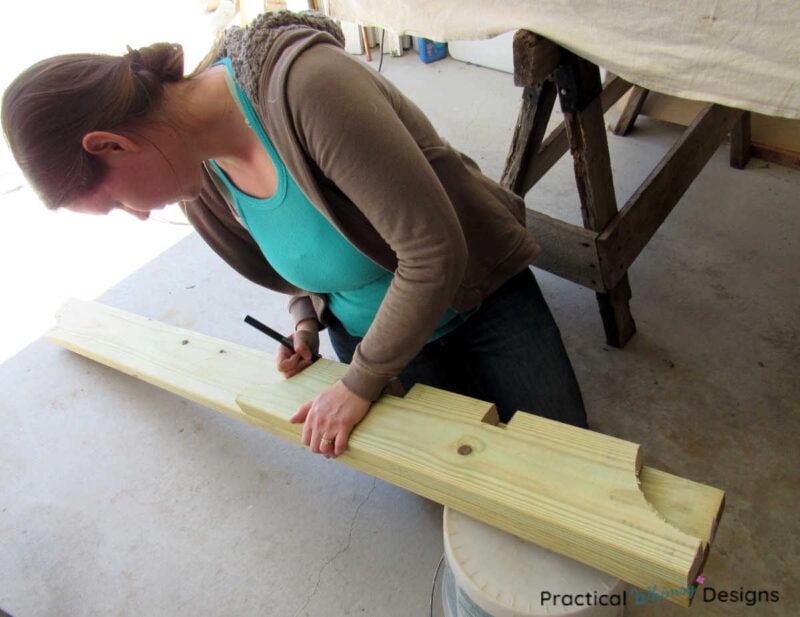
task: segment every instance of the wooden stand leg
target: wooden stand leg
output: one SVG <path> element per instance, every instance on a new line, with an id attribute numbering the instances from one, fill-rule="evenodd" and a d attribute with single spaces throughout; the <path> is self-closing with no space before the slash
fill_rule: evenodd
<path id="1" fill-rule="evenodd" d="M 598 66 L 571 54 L 565 54 L 564 61 L 555 73 L 555 77 L 574 165 L 584 224 L 587 229 L 600 232 L 618 213 L 600 95 L 602 90 Z M 636 331 L 629 307 L 630 289 L 625 276 L 617 286 L 597 295 L 608 343 L 622 348 Z"/>
<path id="2" fill-rule="evenodd" d="M 630 311 L 629 302 L 632 295 L 627 275 L 626 274 L 614 288 L 606 292 L 596 294 L 608 344 L 618 348 L 624 347 L 627 342 L 636 332 L 635 322 Z"/>
<path id="3" fill-rule="evenodd" d="M 632 128 L 640 112 L 649 92 L 647 89 L 638 86 L 634 86 L 624 109 L 613 131 L 617 136 L 624 136 L 628 134 Z"/>
<path id="4" fill-rule="evenodd" d="M 551 81 L 546 81 L 540 85 L 525 87 L 521 107 L 501 181 L 502 185 L 519 195 L 524 196 L 528 188 L 525 178 L 525 173 L 530 167 L 540 148 L 554 104 L 556 95 L 555 84 Z"/>
<path id="5" fill-rule="evenodd" d="M 731 141 L 730 146 L 730 165 L 737 169 L 744 169 L 750 159 L 751 137 L 751 120 L 749 112 L 744 112 L 741 117 L 734 125 L 731 131 L 730 137 Z"/>
<path id="6" fill-rule="evenodd" d="M 556 44 L 526 30 L 521 30 L 515 33 L 513 44 L 514 70 L 514 84 L 524 88 L 521 108 L 501 182 L 504 186 L 523 197 L 532 184 L 526 181 L 526 176 L 539 152 L 555 100 L 556 93 L 555 86 L 550 77 L 560 62 L 561 50 Z"/>
<path id="7" fill-rule="evenodd" d="M 529 191 L 558 161 L 570 148 L 563 121 L 543 140 L 540 149 L 535 155 L 528 158 L 527 168 L 519 172 L 519 177 L 523 178 L 518 184 L 519 190 L 514 191 L 521 195 Z M 605 83 L 600 97 L 603 113 L 610 108 L 633 86 L 615 75 Z M 521 113 L 517 123 L 521 125 L 524 121 Z"/>

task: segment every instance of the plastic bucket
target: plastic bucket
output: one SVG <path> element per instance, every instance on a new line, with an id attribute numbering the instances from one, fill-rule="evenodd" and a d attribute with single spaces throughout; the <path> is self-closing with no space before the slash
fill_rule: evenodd
<path id="1" fill-rule="evenodd" d="M 442 583 L 442 602 L 446 617 L 527 617 L 547 615 L 590 617 L 619 617 L 623 615 L 625 598 L 624 583 L 619 579 L 482 523 L 445 507 L 443 519 L 445 559 Z"/>

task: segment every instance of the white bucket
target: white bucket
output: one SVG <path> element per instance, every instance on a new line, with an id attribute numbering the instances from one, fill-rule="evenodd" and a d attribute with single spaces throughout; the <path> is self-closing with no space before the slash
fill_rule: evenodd
<path id="1" fill-rule="evenodd" d="M 546 615 L 585 617 L 622 617 L 624 609 L 624 584 L 621 580 L 492 527 L 445 507 L 443 519 L 445 558 L 445 567 L 442 585 L 442 601 L 446 617 L 530 617 Z"/>

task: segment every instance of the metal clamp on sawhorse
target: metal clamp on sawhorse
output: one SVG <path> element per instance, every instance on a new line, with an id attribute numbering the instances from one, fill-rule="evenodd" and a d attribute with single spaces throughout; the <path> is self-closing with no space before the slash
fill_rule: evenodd
<path id="1" fill-rule="evenodd" d="M 584 227 L 570 224 L 531 209 L 527 210 L 527 225 L 543 249 L 536 266 L 595 290 L 608 343 L 622 348 L 637 330 L 629 306 L 631 294 L 627 273 L 629 267 L 727 135 L 734 129 L 735 151 L 747 150 L 748 118 L 745 112 L 714 104 L 707 105 L 619 211 L 617 206 L 603 114 L 633 86 L 615 75 L 601 85 L 599 68 L 594 64 L 529 31 L 520 30 L 514 36 L 514 83 L 524 88 L 521 108 L 501 183 L 523 197 L 567 150 L 571 150 Z M 545 138 L 545 134 L 556 96 L 559 100 L 565 120 Z"/>

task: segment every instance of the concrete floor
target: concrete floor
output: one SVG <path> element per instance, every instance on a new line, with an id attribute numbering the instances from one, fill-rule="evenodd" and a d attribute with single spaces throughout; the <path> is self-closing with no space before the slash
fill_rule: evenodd
<path id="1" fill-rule="evenodd" d="M 16 617 L 136 615 L 313 616 L 321 615 L 426 616 L 433 577 L 442 549 L 440 506 L 65 351 L 39 337 L 46 328 L 38 313 L 75 294 L 249 346 L 271 349 L 273 345 L 240 321 L 250 311 L 283 330 L 289 327 L 284 298 L 258 288 L 235 275 L 183 225 L 173 213 L 145 225 L 123 219 L 106 221 L 48 214 L 30 221 L 40 205 L 23 189 L 0 199 L 16 219 L 16 235 L 46 233 L 49 258 L 42 259 L 42 244 L 4 243 L 4 340 L 22 329 L 31 335 L 8 352 L 0 368 L 2 433 L 0 448 L 0 607 Z M 606 347 L 593 292 L 535 270 L 560 326 L 580 380 L 594 429 L 643 444 L 646 464 L 727 490 L 727 507 L 705 571 L 706 586 L 721 590 L 775 590 L 780 601 L 751 607 L 743 603 L 695 601 L 695 615 L 798 615 L 796 572 L 800 569 L 797 510 L 800 419 L 800 324 L 797 320 L 800 252 L 800 173 L 753 160 L 743 172 L 728 168 L 725 148 L 717 153 L 630 271 L 638 333 L 623 351 Z M 428 65 L 409 55 L 384 60 L 383 71 L 419 103 L 447 138 L 475 158 L 491 176 L 499 178 L 520 97 L 506 74 L 447 60 Z M 624 201 L 680 132 L 677 128 L 642 119 L 630 138 L 609 137 L 619 199 Z M 528 196 L 530 206 L 575 222 L 579 216 L 570 162 L 566 158 Z M 683 615 L 686 609 L 661 602 L 627 609 L 633 617 Z M 23 262 L 37 266 L 26 276 L 10 276 Z M 32 326 L 24 326 L 26 310 L 33 313 Z"/>

